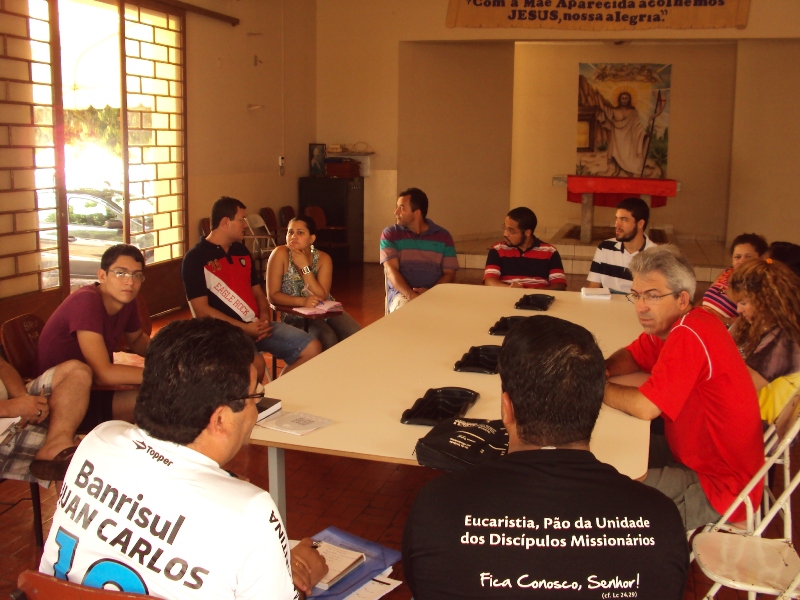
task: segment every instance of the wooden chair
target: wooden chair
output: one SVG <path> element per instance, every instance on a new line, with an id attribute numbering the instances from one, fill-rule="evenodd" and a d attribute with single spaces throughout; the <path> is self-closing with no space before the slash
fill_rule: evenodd
<path id="1" fill-rule="evenodd" d="M 316 228 L 316 240 L 314 244 L 315 247 L 326 252 L 330 255 L 335 266 L 345 266 L 349 266 L 350 246 L 346 240 L 347 234 L 347 228 L 342 226 L 328 226 L 324 211 L 320 206 L 307 206 L 304 210 L 304 214 L 314 220 Z"/>
<path id="2" fill-rule="evenodd" d="M 150 596 L 104 589 L 89 587 L 63 580 L 31 570 L 26 570 L 19 574 L 17 588 L 10 593 L 10 600 L 142 600 L 154 597 Z"/>
<path id="3" fill-rule="evenodd" d="M 40 333 L 44 323 L 37 315 L 27 314 L 5 322 L 0 329 L 0 339 L 9 363 L 18 371 L 24 380 L 30 380 L 36 375 L 35 371 L 36 349 Z M 34 521 L 34 533 L 37 547 L 43 547 L 43 537 L 41 503 L 38 482 L 29 482 Z"/>
<path id="4" fill-rule="evenodd" d="M 280 227 L 278 224 L 277 218 L 273 209 L 269 207 L 265 207 L 260 209 L 259 213 L 269 232 L 271 232 L 276 235 L 276 243 L 283 246 L 286 242 L 286 227 Z"/>
<path id="5" fill-rule="evenodd" d="M 0 339 L 8 361 L 16 370 L 24 380 L 32 380 L 36 375 L 36 355 L 39 337 L 44 323 L 38 316 L 31 314 L 24 314 L 4 322 L 0 328 Z"/>
<path id="6" fill-rule="evenodd" d="M 304 210 L 305 215 L 312 218 L 315 222 L 317 239 L 332 242 L 346 243 L 347 231 L 347 227 L 343 226 L 336 226 L 328 225 L 326 216 L 324 210 L 318 206 L 307 206 Z"/>
<path id="7" fill-rule="evenodd" d="M 199 231 L 200 237 L 205 237 L 209 235 L 211 230 L 210 223 L 210 218 L 202 218 L 199 223 Z"/>
<path id="8" fill-rule="evenodd" d="M 290 206 L 284 206 L 279 209 L 278 216 L 279 222 L 282 227 L 287 227 L 289 222 L 296 216 L 294 209 Z"/>

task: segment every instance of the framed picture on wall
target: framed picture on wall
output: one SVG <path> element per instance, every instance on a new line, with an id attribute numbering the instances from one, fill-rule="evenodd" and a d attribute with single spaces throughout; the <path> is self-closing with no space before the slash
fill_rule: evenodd
<path id="1" fill-rule="evenodd" d="M 326 174 L 325 162 L 326 154 L 326 144 L 312 143 L 309 146 L 310 175 L 324 177 Z"/>

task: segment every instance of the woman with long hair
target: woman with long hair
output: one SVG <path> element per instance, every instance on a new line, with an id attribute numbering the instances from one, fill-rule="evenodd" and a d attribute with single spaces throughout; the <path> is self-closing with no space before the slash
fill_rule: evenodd
<path id="1" fill-rule="evenodd" d="M 267 268 L 267 297 L 273 305 L 313 308 L 323 301 L 334 299 L 330 294 L 333 270 L 332 260 L 328 254 L 314 248 L 316 226 L 312 218 L 305 216 L 297 216 L 288 223 L 287 228 L 286 245 L 277 247 L 270 255 Z M 341 314 L 322 319 L 310 319 L 308 331 L 318 339 L 325 350 L 361 329 L 360 325 L 345 311 Z M 283 312 L 280 317 L 284 322 L 300 327 L 304 318 Z"/>
<path id="2" fill-rule="evenodd" d="M 781 262 L 768 258 L 750 261 L 736 269 L 728 280 L 728 294 L 737 305 L 738 317 L 730 331 L 748 366 L 758 391 L 778 377 L 800 371 L 800 278 Z"/>

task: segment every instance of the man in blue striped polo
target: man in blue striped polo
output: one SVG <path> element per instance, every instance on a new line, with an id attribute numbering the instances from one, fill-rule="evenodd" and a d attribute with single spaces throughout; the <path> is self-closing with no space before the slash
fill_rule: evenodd
<path id="1" fill-rule="evenodd" d="M 449 232 L 427 218 L 428 196 L 419 188 L 409 188 L 398 195 L 395 212 L 396 224 L 383 230 L 380 242 L 380 261 L 384 268 L 388 284 L 388 311 L 392 312 L 439 283 L 451 283 L 459 267 L 453 240 Z"/>

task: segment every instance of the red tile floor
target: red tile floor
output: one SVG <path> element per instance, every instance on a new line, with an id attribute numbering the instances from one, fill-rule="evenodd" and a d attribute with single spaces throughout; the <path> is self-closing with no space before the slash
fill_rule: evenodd
<path id="1" fill-rule="evenodd" d="M 439 473 L 430 469 L 292 451 L 286 451 L 287 511 L 287 527 L 289 536 L 296 539 L 311 535 L 331 525 L 395 548 L 400 548 L 404 524 L 410 506 L 419 489 Z M 28 485 L 8 480 L 0 485 L 0 516 L 0 597 L 14 588 L 18 574 L 23 570 L 37 567 L 41 551 L 35 546 L 32 528 L 32 514 Z M 362 325 L 372 323 L 383 315 L 383 274 L 379 265 L 366 264 L 337 272 L 333 293 Z M 267 447 L 250 445 L 244 447 L 227 468 L 247 477 L 257 486 L 268 488 Z M 701 599 L 711 584 L 693 564 L 683 600 Z M 49 529 L 55 505 L 56 489 L 42 490 L 42 506 L 45 522 L 45 537 Z M 175 318 L 189 318 L 188 309 L 153 320 L 155 330 Z M 481 271 L 460 271 L 458 281 L 464 283 L 479 283 Z M 407 586 L 403 585 L 385 597 L 390 600 L 408 599 L 412 596 Z M 717 597 L 723 600 L 747 597 L 730 590 L 723 590 Z M 569 290 L 578 290 L 583 282 L 583 276 L 570 276 Z M 402 566 L 397 564 L 392 576 L 403 580 Z"/>

